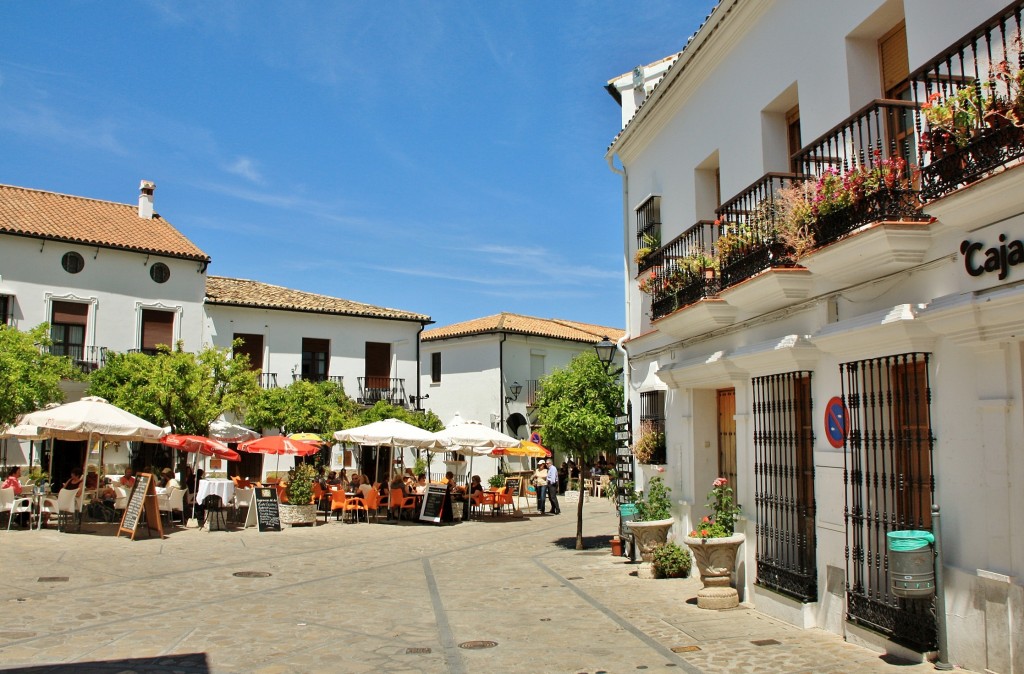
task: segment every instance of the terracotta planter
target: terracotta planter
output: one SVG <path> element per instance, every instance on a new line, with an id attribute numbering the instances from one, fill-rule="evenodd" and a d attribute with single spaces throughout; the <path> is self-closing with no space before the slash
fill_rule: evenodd
<path id="1" fill-rule="evenodd" d="M 636 539 L 636 544 L 641 556 L 642 561 L 647 562 L 651 561 L 654 550 L 667 542 L 668 533 L 675 520 L 671 518 L 653 521 L 632 521 L 628 523 L 631 530 Z"/>
<path id="2" fill-rule="evenodd" d="M 617 537 L 611 538 L 611 553 L 613 556 L 620 557 L 622 556 L 622 540 Z"/>
<path id="3" fill-rule="evenodd" d="M 317 508 L 315 504 L 303 505 L 280 504 L 279 507 L 280 520 L 282 524 L 294 525 L 297 524 L 315 524 L 317 512 Z"/>
<path id="4" fill-rule="evenodd" d="M 695 565 L 699 571 L 704 587 L 698 593 L 698 606 L 702 608 L 715 609 L 732 608 L 738 606 L 738 593 L 731 585 L 731 575 L 735 568 L 737 551 L 745 539 L 744 534 L 740 533 L 728 537 L 716 538 L 695 538 L 687 537 L 683 540 L 692 551 Z"/>

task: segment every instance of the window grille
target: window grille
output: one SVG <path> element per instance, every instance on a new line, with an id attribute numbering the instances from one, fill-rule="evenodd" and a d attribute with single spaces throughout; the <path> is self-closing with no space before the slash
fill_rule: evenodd
<path id="1" fill-rule="evenodd" d="M 757 551 L 757 583 L 805 602 L 817 600 L 817 587 L 811 371 L 796 371 L 752 379 L 755 464 L 755 495 Z"/>
<path id="2" fill-rule="evenodd" d="M 934 649 L 936 640 L 933 599 L 903 599 L 892 595 L 886 539 L 887 532 L 908 529 L 928 529 L 931 525 L 930 508 L 934 490 L 932 467 L 933 438 L 930 419 L 929 353 L 908 353 L 841 364 L 842 392 L 849 425 L 844 457 L 847 599 L 847 618 L 921 650 Z"/>
<path id="3" fill-rule="evenodd" d="M 665 391 L 650 391 L 640 393 L 640 435 L 652 432 L 662 434 L 663 439 L 665 432 L 665 418 L 664 414 L 665 404 Z M 667 463 L 666 449 L 664 440 L 649 460 L 649 464 L 662 464 Z"/>
<path id="4" fill-rule="evenodd" d="M 651 196 L 635 209 L 636 219 L 636 246 L 637 250 L 645 248 L 655 250 L 661 246 L 660 196 Z M 649 263 L 638 263 L 638 271 L 647 267 Z M 652 259 L 649 254 L 646 259 Z"/>

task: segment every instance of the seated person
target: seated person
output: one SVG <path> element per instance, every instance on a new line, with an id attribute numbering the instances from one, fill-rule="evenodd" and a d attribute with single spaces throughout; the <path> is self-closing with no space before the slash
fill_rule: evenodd
<path id="1" fill-rule="evenodd" d="M 161 486 L 169 491 L 171 488 L 181 488 L 181 485 L 175 477 L 172 468 L 166 467 L 161 471 L 162 481 Z"/>
<path id="2" fill-rule="evenodd" d="M 95 466 L 89 466 L 87 474 L 85 478 L 85 489 L 96 489 L 99 485 L 99 477 Z"/>
<path id="3" fill-rule="evenodd" d="M 425 492 L 427 485 L 426 475 L 423 472 L 418 475 L 417 481 L 414 488 L 417 494 L 422 494 Z"/>
<path id="4" fill-rule="evenodd" d="M 469 489 L 470 495 L 477 493 L 483 493 L 484 491 L 482 486 L 481 479 L 479 475 L 473 475 L 471 479 L 471 484 Z"/>
<path id="5" fill-rule="evenodd" d="M 347 491 L 355 493 L 359 491 L 360 480 L 359 479 L 359 475 L 354 474 L 351 478 L 347 485 Z"/>
<path id="6" fill-rule="evenodd" d="M 390 489 L 399 489 L 405 492 L 405 481 L 400 473 L 396 473 L 390 483 Z"/>
<path id="7" fill-rule="evenodd" d="M 84 482 L 81 469 L 76 467 L 71 470 L 71 475 L 68 480 L 63 483 L 62 488 L 65 489 L 72 489 L 76 490 L 81 494 Z"/>
<path id="8" fill-rule="evenodd" d="M 335 486 L 341 486 L 342 482 L 338 475 L 336 471 L 330 471 L 327 478 L 327 483 L 328 487 Z"/>
<path id="9" fill-rule="evenodd" d="M 361 492 L 359 495 L 365 498 L 369 492 L 373 491 L 373 487 L 367 475 L 361 474 L 359 477 L 359 491 Z"/>
<path id="10" fill-rule="evenodd" d="M 129 491 L 134 485 L 135 481 L 135 477 L 132 469 L 129 467 L 125 469 L 124 475 L 119 480 L 120 485 L 126 487 Z"/>

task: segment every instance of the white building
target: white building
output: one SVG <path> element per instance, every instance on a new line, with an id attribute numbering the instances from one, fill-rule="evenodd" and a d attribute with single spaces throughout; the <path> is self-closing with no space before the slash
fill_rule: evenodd
<path id="1" fill-rule="evenodd" d="M 480 422 L 519 438 L 528 438 L 535 424 L 534 409 L 540 379 L 554 370 L 565 367 L 579 353 L 590 350 L 606 336 L 614 342 L 624 334 L 621 329 L 559 319 L 545 319 L 505 312 L 429 330 L 422 333 L 421 374 L 421 394 L 425 399 L 422 406 L 431 409 L 446 424 L 456 415 Z M 496 470 L 494 461 L 474 463 L 474 471 L 485 479 Z"/>
<path id="2" fill-rule="evenodd" d="M 707 510 L 703 505 L 715 476 L 729 476 L 745 512 L 738 528 L 746 535 L 736 578 L 741 597 L 766 613 L 911 658 L 936 649 L 937 626 L 930 599 L 903 599 L 894 592 L 886 532 L 933 527 L 930 504 L 940 506 L 949 660 L 976 671 L 1024 672 L 1024 638 L 1018 628 L 1024 614 L 1024 539 L 1017 526 L 1024 511 L 1022 344 L 1024 291 L 1016 265 L 1024 262 L 1023 129 L 961 108 L 957 144 L 941 144 L 934 123 L 951 100 L 1016 98 L 1020 87 L 990 76 L 1005 58 L 1010 77 L 1020 72 L 1021 1 L 1004 10 L 1005 0 L 868 0 L 857 2 L 723 0 L 677 56 L 611 80 L 610 89 L 623 107 L 623 127 L 608 149 L 607 160 L 623 177 L 629 392 L 637 419 L 662 417 L 668 443 L 664 476 L 677 500 L 675 538 L 682 537 Z M 817 219 L 803 232 L 786 227 L 785 198 L 828 182 L 829 176 L 892 179 L 884 189 L 849 188 L 853 207 L 817 191 Z M 920 175 L 897 176 L 898 159 L 920 167 Z"/>
<path id="3" fill-rule="evenodd" d="M 340 381 L 349 395 L 367 406 L 379 400 L 409 408 L 418 394 L 419 333 L 431 322 L 429 316 L 280 287 L 254 281 L 206 275 L 210 258 L 153 210 L 155 184 L 142 181 L 138 207 L 0 184 L 0 315 L 4 322 L 25 330 L 44 322 L 51 323 L 52 352 L 72 357 L 86 372 L 102 367 L 107 352 L 155 351 L 157 345 L 183 342 L 184 350 L 195 351 L 207 345 L 228 349 L 238 337 L 265 386 L 286 386 L 297 378 Z M 11 465 L 28 462 L 28 443 L 6 442 L 6 460 Z M 81 396 L 82 385 L 68 389 L 70 400 Z M 126 461 L 126 455 L 114 452 L 106 463 Z"/>

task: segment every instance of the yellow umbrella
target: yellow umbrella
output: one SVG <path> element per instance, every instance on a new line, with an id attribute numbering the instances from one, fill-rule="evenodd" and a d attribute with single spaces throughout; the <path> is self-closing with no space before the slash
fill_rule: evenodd
<path id="1" fill-rule="evenodd" d="M 551 451 L 542 445 L 538 443 L 527 440 L 523 440 L 518 447 L 504 448 L 497 448 L 492 451 L 490 455 L 506 455 L 525 456 L 537 458 L 546 458 L 552 455 Z"/>
<path id="2" fill-rule="evenodd" d="M 307 442 L 315 442 L 325 444 L 325 442 L 321 436 L 313 433 L 303 432 L 305 433 L 295 433 L 288 435 L 289 439 Z"/>

